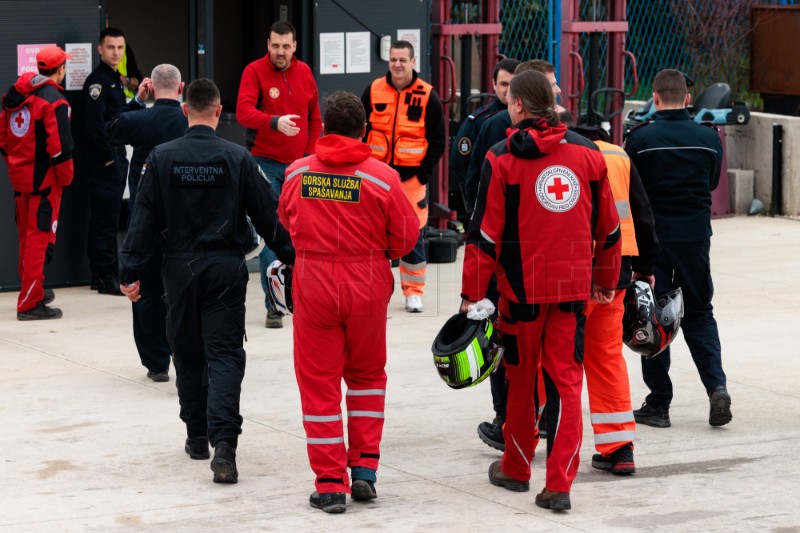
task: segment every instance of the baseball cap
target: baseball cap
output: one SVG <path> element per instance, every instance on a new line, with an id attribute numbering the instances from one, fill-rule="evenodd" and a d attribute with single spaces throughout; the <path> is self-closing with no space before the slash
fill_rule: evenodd
<path id="1" fill-rule="evenodd" d="M 48 46 L 41 49 L 36 55 L 37 65 L 40 70 L 50 70 L 58 67 L 68 59 L 72 59 L 72 55 L 65 52 L 60 46 Z"/>

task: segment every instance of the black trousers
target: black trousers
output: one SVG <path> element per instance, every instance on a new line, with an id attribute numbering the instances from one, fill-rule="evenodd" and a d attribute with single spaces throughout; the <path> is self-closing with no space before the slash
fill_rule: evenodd
<path id="1" fill-rule="evenodd" d="M 223 440 L 236 446 L 241 429 L 242 418 L 239 412 L 241 387 L 245 369 L 245 352 L 243 346 L 245 330 L 245 300 L 248 275 L 244 257 L 237 255 L 217 255 L 191 258 L 165 257 L 163 269 L 164 287 L 167 299 L 167 338 L 172 349 L 180 407 L 180 416 L 187 428 L 187 436 L 192 437 L 207 435 L 212 446 Z"/>
<path id="2" fill-rule="evenodd" d="M 726 385 L 726 378 L 721 361 L 721 349 L 717 325 L 713 312 L 712 299 L 714 291 L 710 267 L 710 238 L 699 242 L 683 243 L 661 243 L 661 252 L 655 261 L 656 297 L 678 287 L 682 287 L 684 303 L 684 316 L 681 322 L 681 329 L 704 386 L 708 392 L 717 387 Z M 645 399 L 652 406 L 669 406 L 673 397 L 673 386 L 668 373 L 671 361 L 669 347 L 659 355 L 650 359 L 642 359 L 642 376 L 651 393 Z"/>
<path id="3" fill-rule="evenodd" d="M 91 273 L 98 275 L 112 275 L 116 278 L 118 274 L 117 259 L 117 236 L 119 228 L 122 199 L 125 187 L 128 163 L 124 147 L 117 147 L 115 151 L 115 164 L 104 166 L 102 162 L 93 162 L 89 167 L 90 181 L 89 185 L 90 205 L 90 216 L 88 229 L 87 248 Z"/>
<path id="4" fill-rule="evenodd" d="M 166 327 L 167 308 L 164 299 L 164 291 L 161 274 L 162 254 L 159 246 L 150 260 L 144 268 L 140 270 L 140 301 L 132 303 L 133 327 L 133 335 L 142 365 L 152 372 L 158 373 L 169 369 L 171 349 L 167 340 Z"/>

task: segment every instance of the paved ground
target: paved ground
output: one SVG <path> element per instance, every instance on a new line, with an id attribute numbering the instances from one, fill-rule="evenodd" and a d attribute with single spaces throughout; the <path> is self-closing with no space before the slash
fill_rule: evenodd
<path id="1" fill-rule="evenodd" d="M 536 455 L 530 493 L 513 493 L 489 484 L 486 471 L 500 455 L 476 438 L 476 424 L 491 417 L 489 386 L 453 392 L 440 381 L 431 362 L 430 345 L 437 331 L 458 304 L 462 251 L 456 264 L 432 266 L 425 314 L 406 315 L 397 290 L 390 309 L 387 414 L 377 502 L 350 505 L 344 515 L 328 515 L 307 506 L 313 478 L 308 466 L 291 353 L 291 322 L 282 330 L 264 330 L 257 276 L 251 276 L 248 299 L 248 363 L 242 400 L 245 421 L 238 454 L 240 483 L 232 486 L 213 485 L 207 461 L 190 461 L 185 454 L 174 381 L 157 385 L 146 378 L 133 346 L 129 302 L 121 298 L 97 295 L 85 287 L 56 290 L 57 302 L 66 316 L 60 321 L 21 323 L 14 320 L 15 293 L 0 294 L 0 329 L 2 452 L 0 471 L 0 529 L 11 531 L 288 531 L 749 531 L 800 532 L 800 507 L 796 502 L 800 465 L 795 454 L 800 444 L 800 356 L 798 352 L 800 303 L 800 224 L 790 219 L 732 218 L 713 221 L 712 266 L 717 293 L 715 299 L 734 418 L 725 428 L 708 427 L 708 401 L 682 338 L 674 343 L 672 376 L 676 386 L 670 429 L 638 427 L 635 452 L 637 474 L 622 479 L 590 468 L 593 441 L 586 413 L 580 471 L 572 490 L 572 511 L 557 514 L 534 506 L 533 496 L 544 484 L 544 460 Z M 628 352 L 634 404 L 638 406 L 645 396 L 638 359 Z"/>

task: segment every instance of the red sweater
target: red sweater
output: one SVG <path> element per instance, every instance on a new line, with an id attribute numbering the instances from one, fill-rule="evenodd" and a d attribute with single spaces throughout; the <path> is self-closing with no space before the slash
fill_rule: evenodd
<path id="1" fill-rule="evenodd" d="M 419 234 L 417 216 L 404 194 L 398 173 L 387 165 L 372 158 L 370 148 L 359 140 L 333 134 L 322 137 L 318 142 L 316 154 L 297 161 L 287 169 L 278 211 L 281 223 L 289 232 L 299 258 L 308 253 L 346 260 L 392 259 L 401 257 L 413 249 Z"/>
<path id="2" fill-rule="evenodd" d="M 311 70 L 306 64 L 293 57 L 290 66 L 284 71 L 277 70 L 267 56 L 248 64 L 243 73 L 238 95 L 236 117 L 238 122 L 247 129 L 246 143 L 253 156 L 267 158 L 287 164 L 308 154 L 314 153 L 315 144 L 320 135 L 322 127 L 317 86 Z M 277 131 L 277 123 L 280 116 L 289 114 L 300 115 L 294 122 L 301 129 L 298 135 L 290 137 Z"/>
<path id="3" fill-rule="evenodd" d="M 486 156 L 474 214 L 470 223 L 462 277 L 462 297 L 473 302 L 484 298 L 491 276 L 496 272 L 500 294 L 512 302 L 525 304 L 565 302 L 590 299 L 592 280 L 601 287 L 612 289 L 616 287 L 620 266 L 620 237 L 619 220 L 607 177 L 607 168 L 601 153 L 595 148 L 572 143 L 565 137 L 566 129 L 563 125 L 549 128 L 543 120 L 536 124 L 529 120 L 521 123 L 519 129 L 513 131 L 505 144 L 495 145 Z M 596 261 L 593 268 L 593 239 Z"/>
<path id="4" fill-rule="evenodd" d="M 62 92 L 62 88 L 51 79 L 34 73 L 27 73 L 22 75 L 3 97 L 0 115 L 0 150 L 6 160 L 13 189 L 21 193 L 35 193 L 55 185 L 66 186 L 71 183 L 73 176 L 72 152 L 74 145 L 70 129 L 70 107 Z"/>

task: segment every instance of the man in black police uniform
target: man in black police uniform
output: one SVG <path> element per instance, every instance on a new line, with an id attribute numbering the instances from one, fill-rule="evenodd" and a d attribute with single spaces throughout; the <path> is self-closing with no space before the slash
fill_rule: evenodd
<path id="1" fill-rule="evenodd" d="M 451 148 L 449 167 L 451 183 L 457 183 L 461 191 L 467 213 L 472 213 L 473 204 L 468 203 L 464 195 L 466 175 L 469 165 L 472 146 L 484 122 L 499 112 L 507 109 L 507 99 L 508 89 L 515 70 L 520 62 L 514 59 L 503 59 L 495 66 L 492 77 L 495 98 L 488 104 L 481 107 L 466 118 L 459 128 Z"/>
<path id="2" fill-rule="evenodd" d="M 277 197 L 253 158 L 245 148 L 217 137 L 215 132 L 222 109 L 219 91 L 212 81 L 200 78 L 186 88 L 183 109 L 189 120 L 189 128 L 184 137 L 155 147 L 146 162 L 129 231 L 120 253 L 122 291 L 134 302 L 140 298 L 140 271 L 146 267 L 156 239 L 160 240 L 164 253 L 163 278 L 168 310 L 167 333 L 173 353 L 181 411 L 180 415 L 187 428 L 186 452 L 194 459 L 208 458 L 208 441 L 216 450 L 211 465 L 215 483 L 236 483 L 238 479 L 235 457 L 242 421 L 239 406 L 245 363 L 244 349 L 246 288 L 249 277 L 244 256 L 252 237 L 246 215 L 250 216 L 255 227 L 284 263 L 294 264 L 294 253 L 288 234 L 278 222 L 276 213 Z"/>
<path id="3" fill-rule="evenodd" d="M 100 32 L 98 50 L 101 62 L 86 79 L 83 88 L 85 126 L 91 147 L 88 168 L 90 181 L 89 186 L 91 211 L 88 232 L 87 249 L 92 277 L 92 288 L 103 294 L 120 295 L 117 278 L 117 235 L 128 164 L 124 145 L 111 143 L 105 124 L 119 113 L 125 104 L 124 87 L 117 67 L 122 59 L 125 46 L 125 37 L 119 29 L 109 27 Z"/>
<path id="4" fill-rule="evenodd" d="M 164 64 L 154 67 L 150 78 L 144 78 L 139 85 L 136 96 L 123 108 L 123 112 L 109 123 L 108 129 L 113 142 L 134 146 L 128 182 L 130 193 L 128 216 L 132 213 L 142 169 L 146 159 L 155 146 L 182 137 L 188 126 L 187 118 L 182 112 L 179 99 L 184 86 L 179 70 L 173 65 Z M 161 278 L 161 253 L 158 249 L 152 254 L 151 261 L 141 271 L 141 300 L 132 304 L 134 338 L 142 363 L 148 370 L 147 376 L 155 382 L 169 382 L 170 349 L 166 336 L 166 305 L 162 299 L 163 289 Z M 151 94 L 156 99 L 152 107 L 148 108 L 144 103 Z"/>
<path id="5" fill-rule="evenodd" d="M 709 425 L 714 426 L 724 425 L 732 420 L 731 398 L 726 389 L 726 376 L 722 368 L 720 340 L 711 302 L 714 292 L 710 269 L 711 193 L 718 185 L 723 154 L 721 141 L 714 125 L 703 125 L 693 122 L 686 107 L 690 100 L 684 76 L 678 70 L 666 69 L 658 73 L 653 82 L 653 98 L 656 109 L 655 121 L 632 130 L 626 141 L 625 149 L 638 170 L 652 206 L 661 252 L 655 262 L 655 297 L 682 287 L 685 310 L 681 329 L 710 401 Z M 640 409 L 633 412 L 637 423 L 663 428 L 670 426 L 669 408 L 673 395 L 673 387 L 668 373 L 670 366 L 670 349 L 666 348 L 658 357 L 642 360 L 643 379 L 651 392 Z"/>

